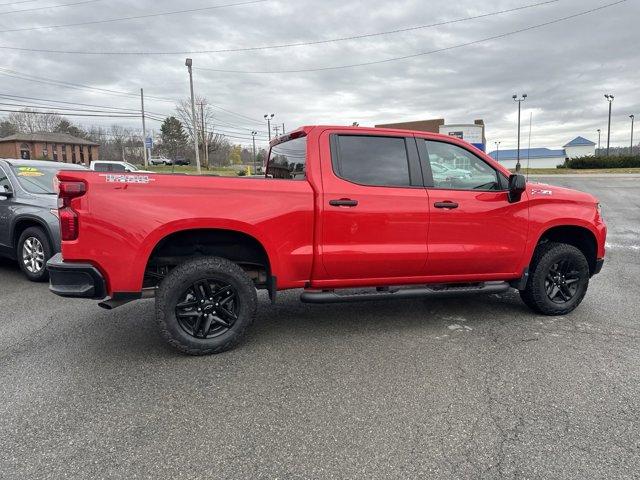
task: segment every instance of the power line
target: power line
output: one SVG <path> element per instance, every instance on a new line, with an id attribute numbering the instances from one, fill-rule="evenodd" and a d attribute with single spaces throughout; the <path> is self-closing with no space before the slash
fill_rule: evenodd
<path id="1" fill-rule="evenodd" d="M 387 58 L 382 60 L 365 62 L 334 66 L 303 69 L 255 71 L 249 70 L 231 70 L 200 67 L 192 67 L 201 71 L 210 71 L 220 73 L 249 74 L 264 74 L 301 73 L 325 71 L 344 69 L 375 65 L 404 60 L 432 54 L 439 53 L 502 38 L 554 24 L 592 13 L 626 2 L 628 0 L 618 0 L 618 1 L 570 15 L 538 24 L 504 33 L 472 41 L 433 50 L 395 57 Z"/>
<path id="2" fill-rule="evenodd" d="M 76 83 L 72 83 L 49 78 L 36 76 L 1 67 L 0 68 L 0 75 L 4 75 L 12 78 L 50 85 L 82 91 L 86 90 L 100 92 L 100 93 L 138 99 L 138 94 L 134 93 L 114 90 Z M 214 104 L 209 103 L 208 105 L 215 108 L 242 119 L 248 120 L 254 124 L 262 124 L 262 121 L 254 119 L 245 115 L 235 112 Z M 175 100 L 148 95 L 144 98 L 170 103 L 174 105 L 178 102 Z"/>
<path id="3" fill-rule="evenodd" d="M 12 11 L 0 12 L 0 15 L 3 15 L 19 13 L 36 11 L 48 9 L 53 9 L 72 6 L 77 6 L 91 3 L 95 3 L 104 0 L 82 0 L 84 1 L 79 1 L 71 3 L 54 5 L 48 6 L 28 8 L 29 9 L 14 10 Z M 18 3 L 28 3 L 26 2 L 15 2 Z"/>
<path id="4" fill-rule="evenodd" d="M 69 113 L 65 113 L 64 116 L 96 117 L 121 118 L 138 118 L 138 115 L 102 114 L 83 114 Z M 48 115 L 59 115 L 59 113 L 54 111 L 50 112 L 30 111 L 29 113 L 35 114 Z M 25 113 L 24 111 L 18 110 L 0 109 L 0 112 L 17 113 Z"/>
<path id="5" fill-rule="evenodd" d="M 73 23 L 43 26 L 27 27 L 3 30 L 0 31 L 2 33 L 29 31 L 45 29 L 55 29 L 71 27 L 110 23 L 163 16 L 197 12 L 224 8 L 249 5 L 265 2 L 269 0 L 252 0 L 242 2 L 225 4 L 212 6 L 189 9 L 155 13 L 151 14 L 145 14 L 109 19 L 97 20 Z M 89 0 L 92 1 L 102 1 L 100 0 Z M 20 10 L 23 12 L 28 10 Z M 15 13 L 13 12 L 5 12 L 8 13 Z"/>
<path id="6" fill-rule="evenodd" d="M 136 114 L 122 111 L 104 110 L 87 109 L 77 108 L 61 107 L 53 105 L 34 105 L 18 103 L 12 103 L 0 102 L 0 105 L 23 108 L 30 109 L 41 109 L 45 108 L 63 112 L 67 111 L 74 112 L 81 112 L 102 113 L 125 114 L 130 115 L 133 117 L 138 118 L 140 114 Z"/>
<path id="7" fill-rule="evenodd" d="M 109 109 L 116 110 L 129 111 L 133 112 L 140 113 L 140 109 L 135 109 L 116 107 L 111 106 L 90 104 L 64 101 L 48 99 L 44 99 L 33 97 L 29 97 L 5 94 L 0 94 L 0 98 L 3 98 L 14 101 L 25 100 L 29 100 L 34 101 L 40 103 L 49 103 L 80 106 L 87 107 L 92 107 Z M 54 105 L 50 108 L 61 108 Z"/>
<path id="8" fill-rule="evenodd" d="M 41 0 L 21 0 L 23 1 L 11 2 L 0 4 L 0 6 L 7 6 L 20 4 L 29 3 L 33 3 Z"/>
<path id="9" fill-rule="evenodd" d="M 471 16 L 429 24 L 378 32 L 370 33 L 312 41 L 287 43 L 271 45 L 208 50 L 174 51 L 86 51 L 78 50 L 72 51 L 64 50 L 42 49 L 5 46 L 0 45 L 0 49 L 31 52 L 83 55 L 172 55 L 218 53 L 226 53 L 258 51 L 317 45 L 369 38 L 413 31 L 458 23 L 507 13 L 556 3 L 561 0 L 548 0 L 542 2 Z"/>

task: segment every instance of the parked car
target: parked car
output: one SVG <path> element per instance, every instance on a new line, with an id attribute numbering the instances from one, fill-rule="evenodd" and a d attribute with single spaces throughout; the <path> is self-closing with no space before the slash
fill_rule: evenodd
<path id="1" fill-rule="evenodd" d="M 28 279 L 35 281 L 44 281 L 49 278 L 45 265 L 48 259 L 60 250 L 60 241 L 57 202 L 57 194 L 54 184 L 55 175 L 62 169 L 73 171 L 87 171 L 84 166 L 46 161 L 39 161 L 0 159 L 0 255 L 18 261 L 20 267 Z"/>
<path id="2" fill-rule="evenodd" d="M 431 168 L 434 178 L 438 178 L 444 180 L 455 178 L 470 178 L 471 175 L 469 171 L 457 168 L 452 167 L 446 164 L 434 162 L 431 162 Z"/>
<path id="3" fill-rule="evenodd" d="M 148 162 L 152 165 L 171 165 L 173 164 L 173 160 L 165 157 L 151 157 Z"/>
<path id="4" fill-rule="evenodd" d="M 125 172 L 148 173 L 154 173 L 146 170 L 142 170 L 130 163 L 122 161 L 107 161 L 99 160 L 97 161 L 92 161 L 90 165 L 90 169 L 95 171 L 102 172 Z"/>
<path id="5" fill-rule="evenodd" d="M 257 311 L 256 289 L 266 289 L 274 303 L 278 290 L 303 289 L 302 302 L 320 303 L 503 292 L 515 287 L 525 304 L 540 315 L 565 315 L 577 307 L 585 296 L 590 278 L 601 270 L 604 261 L 606 229 L 596 197 L 578 191 L 526 181 L 465 142 L 450 136 L 404 130 L 320 126 L 303 128 L 272 140 L 265 178 L 160 175 L 152 178 L 133 174 L 123 179 L 107 179 L 90 172 L 60 172 L 62 254 L 50 259 L 51 290 L 58 295 L 99 299 L 106 309 L 143 297 L 156 296 L 155 316 L 161 334 L 171 345 L 188 354 L 218 353 L 233 347 L 245 335 Z M 430 154 L 442 150 L 464 160 L 469 167 L 470 177 L 441 183 L 432 171 L 432 162 L 445 156 Z M 136 214 L 122 215 L 134 207 Z"/>
<path id="6" fill-rule="evenodd" d="M 177 158 L 173 159 L 173 163 L 176 165 L 184 165 L 182 166 L 190 165 L 190 160 L 187 159 L 183 157 L 175 157 Z"/>

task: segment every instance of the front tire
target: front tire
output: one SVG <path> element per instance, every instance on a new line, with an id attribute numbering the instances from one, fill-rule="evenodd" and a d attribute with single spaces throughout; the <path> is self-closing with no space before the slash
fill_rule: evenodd
<path id="1" fill-rule="evenodd" d="M 538 313 L 546 315 L 564 315 L 574 310 L 582 301 L 588 288 L 590 273 L 589 265 L 583 253 L 577 248 L 571 245 L 552 242 L 547 242 L 537 247 L 532 263 L 532 269 L 525 289 L 519 293 L 525 304 Z"/>
<path id="2" fill-rule="evenodd" d="M 217 354 L 235 347 L 241 340 L 254 319 L 257 308 L 257 294 L 253 282 L 239 266 L 228 260 L 217 257 L 204 257 L 188 261 L 174 268 L 164 279 L 158 289 L 156 296 L 156 319 L 161 335 L 171 346 L 184 353 L 191 355 Z"/>
<path id="3" fill-rule="evenodd" d="M 16 255 L 21 269 L 25 275 L 30 281 L 37 282 L 46 282 L 49 278 L 45 263 L 52 257 L 52 248 L 47 236 L 42 228 L 38 227 L 29 227 L 20 235 L 17 246 Z"/>

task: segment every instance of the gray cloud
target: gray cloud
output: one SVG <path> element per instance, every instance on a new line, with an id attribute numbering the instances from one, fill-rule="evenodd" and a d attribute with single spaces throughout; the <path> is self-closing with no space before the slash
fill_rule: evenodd
<path id="1" fill-rule="evenodd" d="M 515 105 L 510 95 L 525 92 L 529 95 L 523 109 L 523 123 L 528 126 L 529 112 L 533 112 L 532 145 L 558 147 L 578 134 L 596 140 L 596 128 L 606 129 L 607 106 L 602 94 L 615 93 L 612 144 L 627 145 L 629 134 L 629 113 L 640 114 L 638 54 L 640 5 L 632 0 L 596 13 L 489 42 L 402 61 L 350 69 L 291 74 L 236 74 L 194 70 L 196 90 L 215 104 L 258 120 L 266 113 L 276 112 L 276 120 L 289 128 L 305 124 L 348 124 L 357 120 L 363 125 L 408 120 L 443 117 L 452 122 L 470 122 L 479 117 L 486 120 L 489 145 L 500 139 L 502 149 L 515 145 Z M 491 2 L 405 0 L 401 1 L 273 0 L 264 3 L 194 13 L 79 27 L 0 34 L 0 45 L 65 50 L 110 51 L 166 51 L 215 49 L 318 40 L 432 23 L 525 5 L 533 0 L 503 0 Z M 537 24 L 603 5 L 608 0 L 562 1 L 548 5 L 429 29 L 337 43 L 265 51 L 192 55 L 196 67 L 236 70 L 269 70 L 310 68 L 373 61 L 469 42 Z M 143 86 L 147 95 L 174 100 L 189 95 L 184 55 L 156 56 L 92 56 L 0 51 L 2 67 L 37 76 L 135 93 Z M 0 31 L 15 28 L 78 22 L 206 6 L 233 2 L 229 0 L 174 2 L 168 0 L 137 2 L 120 0 L 0 16 Z M 138 100 L 14 79 L 0 75 L 2 93 L 137 108 Z M 147 109 L 164 114 L 172 112 L 173 104 L 148 98 Z M 250 122 L 220 111 L 219 121 L 249 127 Z M 111 123 L 109 119 L 82 119 L 80 124 Z M 130 126 L 139 127 L 135 120 L 126 121 Z"/>

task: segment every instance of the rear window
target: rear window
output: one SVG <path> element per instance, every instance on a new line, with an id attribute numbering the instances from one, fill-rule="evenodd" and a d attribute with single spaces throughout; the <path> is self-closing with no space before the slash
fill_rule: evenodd
<path id="1" fill-rule="evenodd" d="M 278 179 L 304 180 L 306 178 L 307 142 L 306 136 L 302 136 L 279 144 L 272 147 L 270 153 L 266 174 Z"/>
<path id="2" fill-rule="evenodd" d="M 54 187 L 54 179 L 57 173 L 62 168 L 54 168 L 46 166 L 43 167 L 39 166 L 19 166 L 13 165 L 11 168 L 22 188 L 30 193 L 41 194 L 56 194 Z"/>

